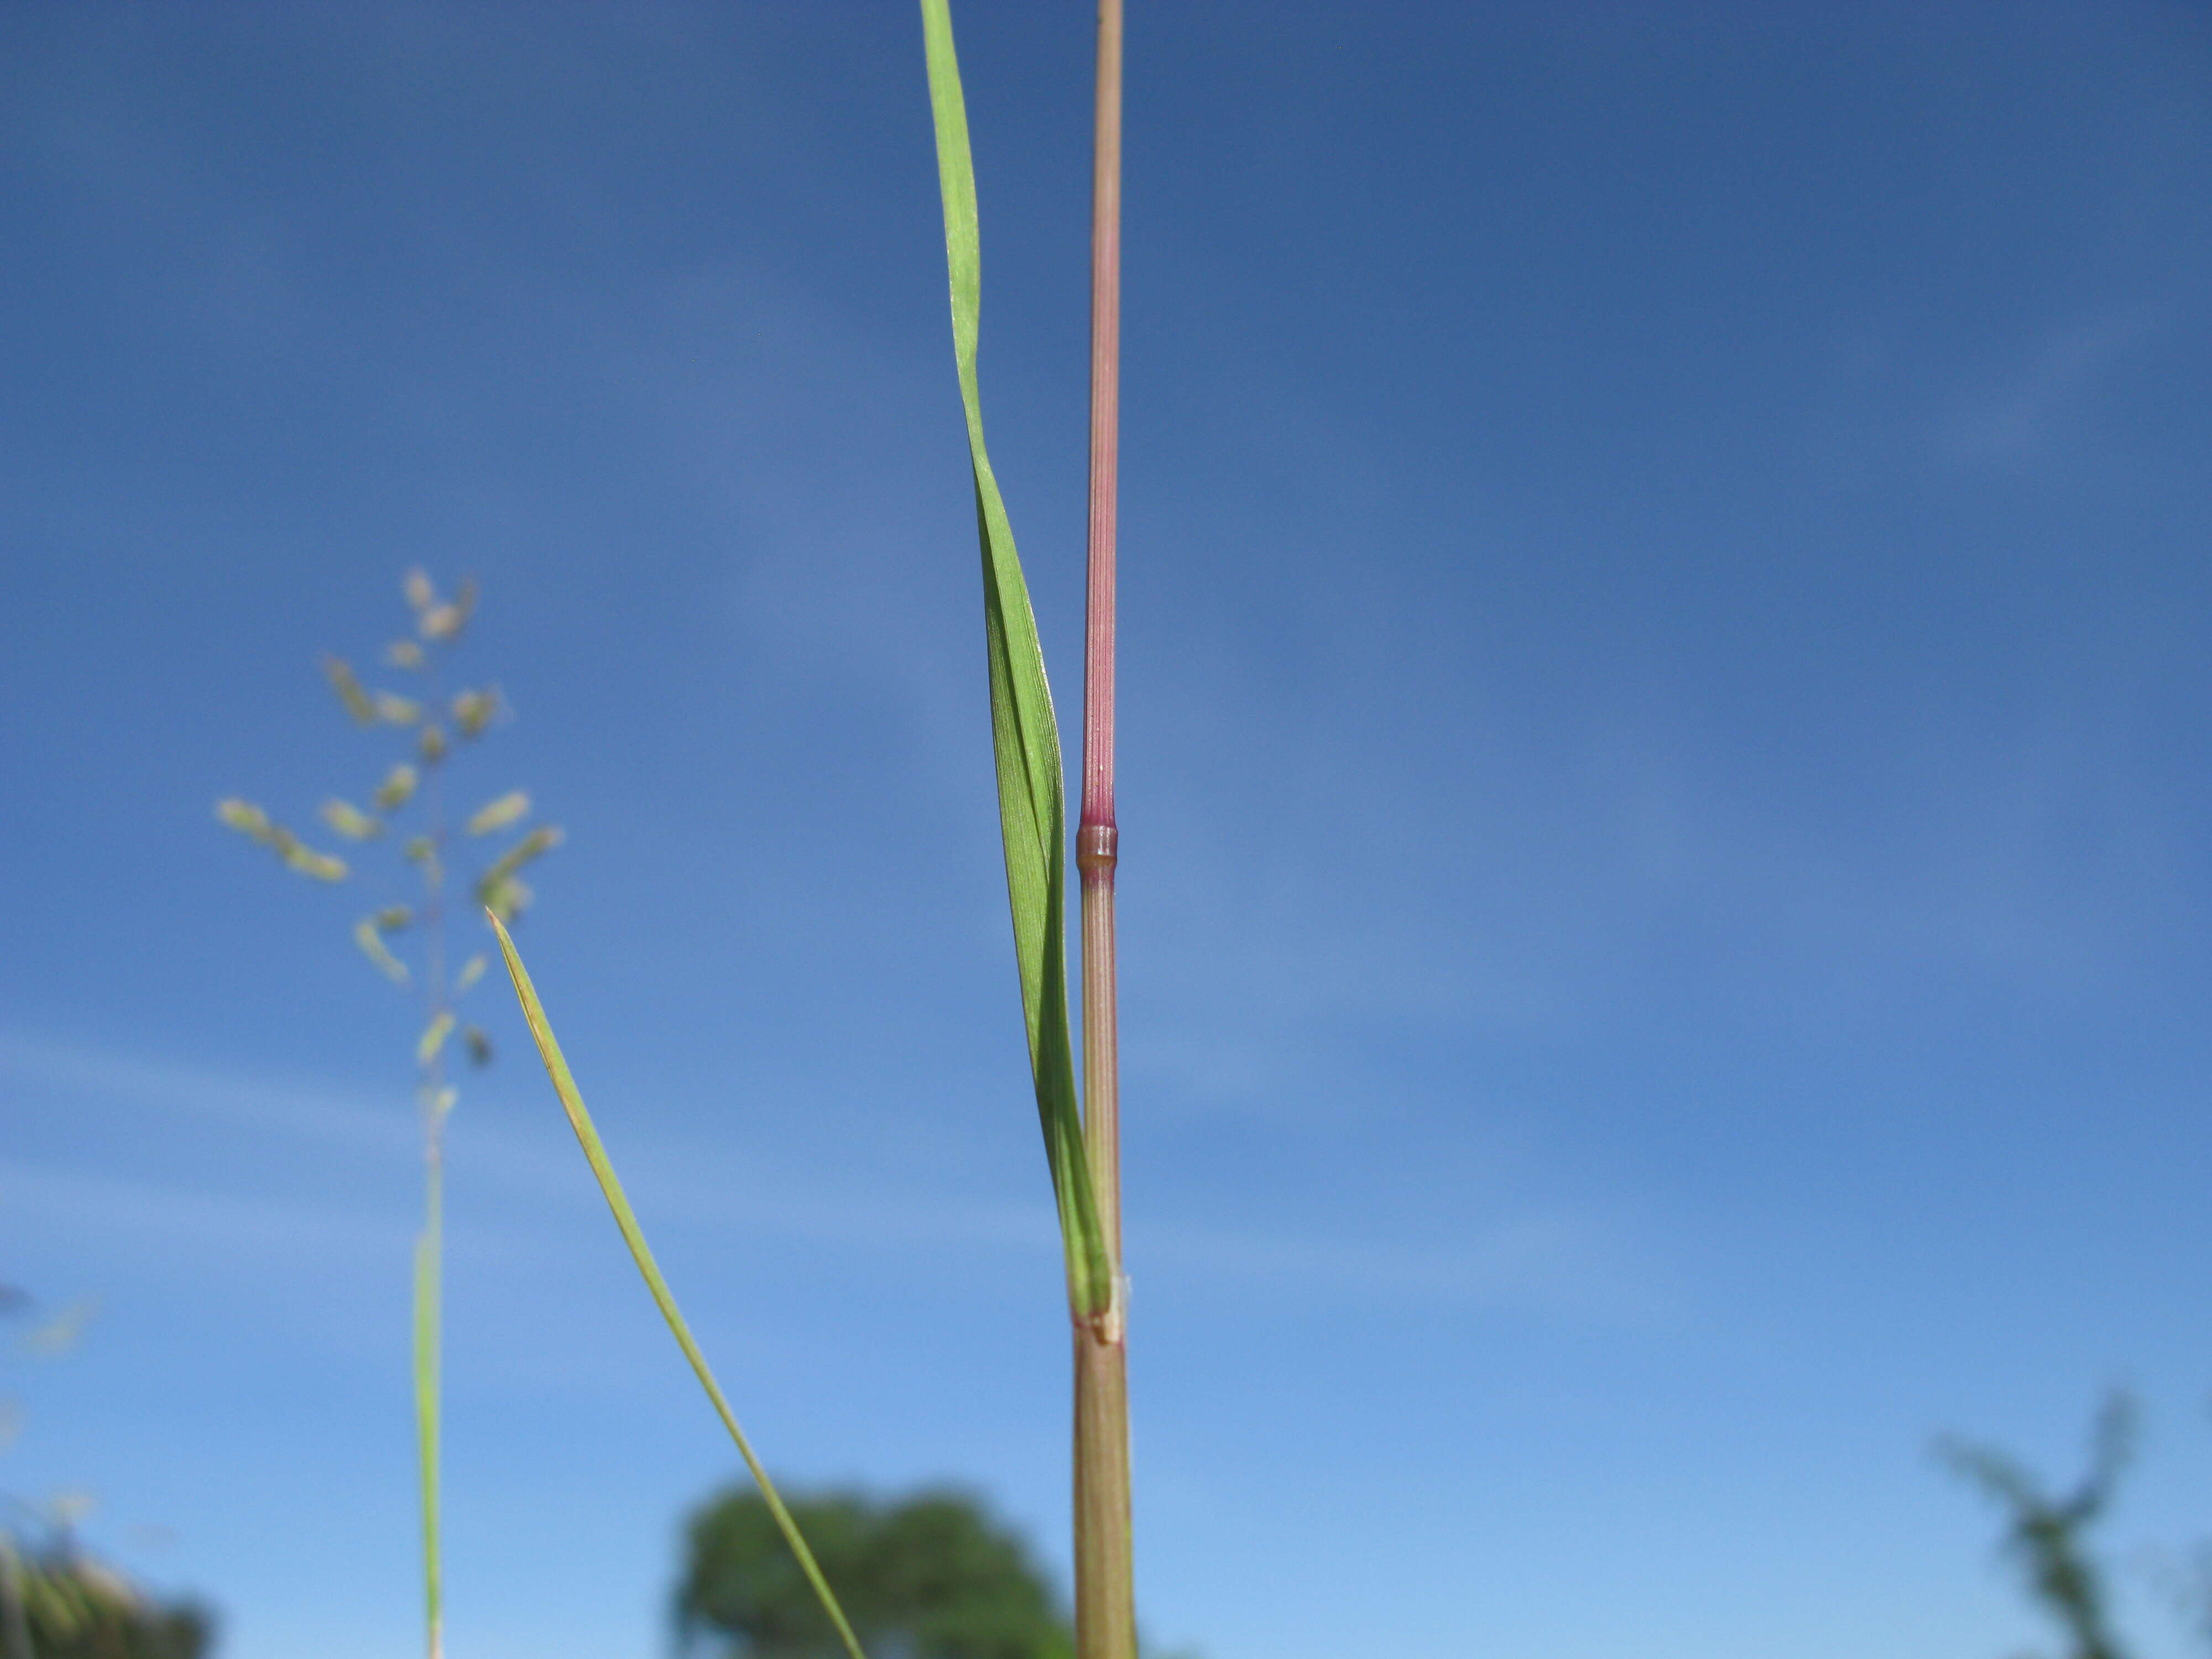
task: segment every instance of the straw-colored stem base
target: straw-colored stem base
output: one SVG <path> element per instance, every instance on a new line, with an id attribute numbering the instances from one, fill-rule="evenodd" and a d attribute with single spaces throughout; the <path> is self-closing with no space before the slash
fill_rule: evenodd
<path id="1" fill-rule="evenodd" d="M 1077 1659 L 1136 1659 L 1127 1401 L 1126 1347 L 1120 1340 L 1106 1340 L 1085 1325 L 1075 1330 L 1074 1513 Z"/>

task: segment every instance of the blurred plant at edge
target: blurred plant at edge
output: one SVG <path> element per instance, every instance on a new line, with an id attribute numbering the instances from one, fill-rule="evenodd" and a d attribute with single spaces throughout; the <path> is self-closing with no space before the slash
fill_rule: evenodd
<path id="1" fill-rule="evenodd" d="M 149 1595 L 124 1574 L 86 1552 L 75 1537 L 75 1526 L 90 1505 L 82 1496 L 59 1497 L 40 1505 L 10 1493 L 0 1493 L 11 1518 L 0 1525 L 0 1659 L 202 1659 L 212 1639 L 213 1619 L 192 1601 L 161 1602 Z M 42 1320 L 21 1337 L 22 1346 L 39 1358 L 53 1358 L 74 1346 L 89 1315 L 89 1304 L 77 1304 Z M 0 1315 L 27 1315 L 35 1304 L 27 1291 L 0 1284 Z M 0 1447 L 12 1439 L 21 1416 L 8 1401 L 0 1426 Z"/>
<path id="2" fill-rule="evenodd" d="M 2139 1413 L 2130 1395 L 2115 1390 L 2102 1405 L 2093 1424 L 2088 1468 L 2072 1491 L 2055 1497 L 2020 1461 L 1997 1449 L 1946 1435 L 1934 1447 L 1938 1461 L 2001 1506 L 2007 1516 L 2001 1548 L 2022 1571 L 2030 1602 L 2056 1622 L 2066 1639 L 2065 1659 L 2130 1659 L 2112 1624 L 2111 1569 L 2090 1540 L 2090 1529 L 2107 1516 L 2136 1440 Z M 2190 1625 L 2200 1645 L 2212 1651 L 2212 1542 L 2198 1543 L 2186 1568 L 2160 1553 L 2144 1560 L 2149 1577 Z"/>

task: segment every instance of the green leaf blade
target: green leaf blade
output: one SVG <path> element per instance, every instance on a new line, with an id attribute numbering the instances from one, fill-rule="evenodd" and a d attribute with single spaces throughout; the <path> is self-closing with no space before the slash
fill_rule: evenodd
<path id="1" fill-rule="evenodd" d="M 836 1597 L 771 1480 L 745 1437 L 655 1261 L 560 1048 L 532 981 L 508 932 L 497 915 L 488 913 L 527 1024 L 568 1121 L 623 1239 L 660 1313 L 760 1489 L 782 1534 L 853 1659 L 866 1657 Z"/>
<path id="2" fill-rule="evenodd" d="M 1066 858 L 1063 767 L 1057 725 L 1034 614 L 1010 523 L 985 445 L 976 363 L 980 330 L 980 241 L 972 156 L 947 0 L 921 0 L 939 166 L 957 369 L 968 435 L 982 568 L 992 726 L 1008 888 L 1033 1079 L 1060 1223 L 1072 1309 L 1085 1318 L 1105 1312 L 1112 1299 L 1112 1271 L 1084 1146 L 1067 1008 L 1065 927 Z"/>

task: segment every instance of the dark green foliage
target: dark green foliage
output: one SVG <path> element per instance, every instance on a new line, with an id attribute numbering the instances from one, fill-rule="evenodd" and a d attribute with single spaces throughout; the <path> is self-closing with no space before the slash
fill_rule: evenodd
<path id="1" fill-rule="evenodd" d="M 19 1578 L 23 1614 L 33 1652 L 40 1659 L 202 1659 L 211 1646 L 212 1624 L 205 1612 L 190 1604 L 167 1605 L 153 1601 L 118 1575 L 82 1556 L 54 1556 L 22 1562 Z"/>
<path id="2" fill-rule="evenodd" d="M 932 1490 L 887 1506 L 850 1493 L 791 1501 L 789 1506 L 865 1647 L 881 1659 L 1063 1659 L 1073 1652 L 1073 1641 L 1054 1596 L 1018 1535 L 992 1517 L 976 1500 L 957 1492 Z M 687 1565 L 675 1601 L 682 1650 L 730 1659 L 831 1659 L 843 1650 L 760 1497 L 735 1488 L 695 1513 L 687 1528 Z"/>
<path id="3" fill-rule="evenodd" d="M 2008 1455 L 1987 1447 L 1947 1440 L 1939 1443 L 1938 1454 L 1952 1468 L 2003 1505 L 2009 1513 L 2003 1547 L 2027 1570 L 2030 1597 L 2060 1625 L 2069 1641 L 2069 1659 L 2124 1659 L 2124 1651 L 2108 1627 L 2104 1571 L 2087 1543 L 2087 1531 L 2109 1506 L 2118 1478 L 2132 1445 L 2135 1416 L 2130 1401 L 2115 1394 L 2100 1411 L 2094 1432 L 2090 1469 L 2073 1493 L 2059 1500 L 2046 1495 L 2039 1481 Z"/>

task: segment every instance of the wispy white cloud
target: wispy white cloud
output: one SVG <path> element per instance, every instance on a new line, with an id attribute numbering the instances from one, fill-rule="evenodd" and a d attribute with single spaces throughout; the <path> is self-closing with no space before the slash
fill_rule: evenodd
<path id="1" fill-rule="evenodd" d="M 2148 307 L 2132 307 L 2108 311 L 2047 331 L 2028 351 L 2026 361 L 1993 385 L 1959 400 L 1937 423 L 1932 439 L 1936 450 L 1947 459 L 1970 464 L 2012 465 L 2036 459 L 2048 450 L 2064 416 L 2114 370 L 2157 334 L 2162 319 Z"/>
<path id="2" fill-rule="evenodd" d="M 332 1260 L 398 1259 L 410 1231 L 407 1218 L 365 1206 L 339 1208 L 261 1194 L 218 1193 L 181 1180 L 119 1176 L 18 1159 L 0 1159 L 0 1206 L 18 1224 L 40 1234 L 78 1241 L 98 1239 L 106 1249 L 153 1262 L 174 1261 L 180 1249 L 191 1261 L 211 1257 L 292 1267 L 313 1265 L 319 1272 Z"/>
<path id="3" fill-rule="evenodd" d="M 1414 1303 L 1528 1310 L 1607 1322 L 1645 1323 L 1672 1309 L 1676 1291 L 1659 1257 L 1616 1217 L 1595 1209 L 1497 1203 L 1449 1236 L 1416 1243 L 1291 1229 L 1246 1229 L 1137 1211 L 1131 1218 L 1132 1252 L 1145 1271 L 1245 1295 L 1272 1284 L 1338 1304 Z M 0 1202 L 29 1223 L 104 1238 L 127 1257 L 156 1251 L 177 1266 L 254 1261 L 324 1268 L 334 1259 L 388 1261 L 414 1225 L 404 1201 L 312 1201 L 216 1164 L 119 1173 L 100 1164 L 97 1138 L 73 1158 L 0 1161 Z M 870 1254 L 968 1249 L 1048 1256 L 1055 1249 L 1050 1210 L 1042 1200 L 984 1200 L 951 1191 L 881 1191 L 845 1187 L 633 1130 L 622 1153 L 629 1185 L 652 1196 L 648 1226 L 672 1237 L 702 1232 Z M 121 1055 L 16 1030 L 0 1032 L 0 1080 L 21 1110 L 60 1109 L 63 1099 L 272 1137 L 301 1149 L 396 1159 L 411 1155 L 413 1126 L 407 1115 L 337 1090 Z M 499 1188 L 471 1249 L 486 1264 L 526 1262 L 600 1206 L 579 1159 L 492 1123 L 470 1124 L 469 1173 Z"/>
<path id="4" fill-rule="evenodd" d="M 106 1104 L 159 1112 L 237 1129 L 263 1132 L 342 1149 L 384 1153 L 404 1152 L 414 1146 L 417 1127 L 404 1102 L 380 1101 L 326 1085 L 219 1071 L 177 1061 L 154 1061 L 18 1030 L 0 1029 L 0 1079 L 15 1090 L 94 1098 Z"/>

